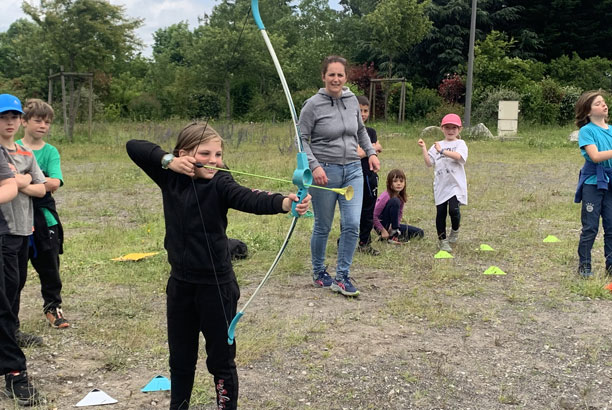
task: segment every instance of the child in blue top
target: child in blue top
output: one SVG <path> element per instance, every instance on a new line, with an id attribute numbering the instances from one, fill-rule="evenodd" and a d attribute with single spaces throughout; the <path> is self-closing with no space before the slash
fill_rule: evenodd
<path id="1" fill-rule="evenodd" d="M 581 276 L 586 278 L 593 275 L 591 263 L 591 249 L 599 229 L 599 220 L 601 216 L 604 233 L 604 250 L 606 261 L 606 272 L 607 276 L 612 276 L 612 193 L 609 185 L 612 174 L 612 131 L 607 123 L 608 115 L 608 107 L 600 91 L 587 91 L 580 96 L 575 106 L 576 118 L 576 125 L 580 128 L 578 141 L 581 152 L 586 161 L 580 172 L 579 181 L 575 199 L 576 203 L 582 202 L 581 217 L 582 229 L 578 246 L 579 266 L 578 272 Z"/>

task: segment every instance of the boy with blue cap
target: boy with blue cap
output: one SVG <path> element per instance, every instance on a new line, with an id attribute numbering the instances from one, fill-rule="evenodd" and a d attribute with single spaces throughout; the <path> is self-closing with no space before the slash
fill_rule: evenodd
<path id="1" fill-rule="evenodd" d="M 41 402 L 38 392 L 31 384 L 27 375 L 25 355 L 17 343 L 16 333 L 17 329 L 17 317 L 12 308 L 15 298 L 18 298 L 19 289 L 18 282 L 19 278 L 13 275 L 15 272 L 5 269 L 3 253 L 0 259 L 0 374 L 5 374 L 5 394 L 14 400 L 20 405 L 27 406 L 35 405 Z M 0 94 L 0 141 L 4 142 L 12 139 L 19 128 L 21 121 L 22 108 L 19 99 L 9 94 Z M 8 156 L 5 150 L 0 148 L 0 204 L 5 204 L 17 198 L 19 184 L 15 169 L 9 168 Z M 0 213 L 0 253 L 4 252 L 4 240 L 9 233 L 9 228 L 4 216 Z"/>
<path id="2" fill-rule="evenodd" d="M 2 249 L 5 275 L 9 280 L 7 287 L 8 295 L 12 295 L 11 306 L 17 325 L 17 340 L 21 347 L 36 345 L 42 345 L 42 339 L 37 336 L 24 333 L 19 330 L 19 319 L 20 295 L 27 278 L 27 273 L 29 250 L 29 240 L 33 232 L 33 223 L 34 210 L 32 197 L 42 198 L 46 192 L 44 184 L 46 180 L 36 161 L 34 154 L 31 150 L 16 144 L 14 137 L 21 124 L 21 116 L 23 112 L 20 101 L 15 97 L 8 94 L 0 96 L 0 101 L 8 112 L 5 115 L 10 124 L 0 132 L 0 145 L 4 148 L 9 166 L 13 170 L 18 189 L 18 195 L 11 201 L 0 205 L 0 209 L 8 225 L 8 233 L 4 238 Z M 17 107 L 15 102 L 19 102 L 19 110 L 11 109 Z"/>

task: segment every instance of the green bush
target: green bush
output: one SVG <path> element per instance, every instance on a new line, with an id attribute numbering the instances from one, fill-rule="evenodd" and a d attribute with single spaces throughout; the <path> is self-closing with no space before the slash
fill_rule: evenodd
<path id="1" fill-rule="evenodd" d="M 147 93 L 144 93 L 133 98 L 129 103 L 127 108 L 131 119 L 137 121 L 159 119 L 161 112 L 161 105 L 155 96 Z"/>
<path id="2" fill-rule="evenodd" d="M 547 71 L 550 77 L 553 78 L 561 84 L 569 85 L 586 90 L 602 88 L 608 90 L 612 90 L 612 60 L 599 57 L 593 57 L 583 60 L 575 53 L 570 57 L 565 55 L 551 61 L 547 67 Z"/>
<path id="3" fill-rule="evenodd" d="M 458 115 L 462 118 L 464 118 L 464 114 L 465 108 L 463 104 L 455 103 L 450 103 L 444 102 L 438 107 L 434 110 L 428 113 L 425 118 L 427 124 L 435 125 L 439 125 L 443 117 L 449 113 L 453 113 Z"/>
<path id="4" fill-rule="evenodd" d="M 411 93 L 407 92 L 406 100 L 405 115 L 406 120 L 411 121 L 423 119 L 430 113 L 435 111 L 441 106 L 443 101 L 436 90 L 424 88 L 417 88 Z"/>
<path id="5" fill-rule="evenodd" d="M 113 122 L 118 121 L 121 117 L 121 113 L 122 109 L 120 104 L 116 103 L 112 103 L 104 106 L 104 118 L 106 121 Z"/>
<path id="6" fill-rule="evenodd" d="M 399 112 L 401 92 L 401 83 L 395 83 L 390 86 L 389 97 L 387 102 L 388 106 L 388 113 L 391 117 L 396 119 Z M 408 101 L 410 99 L 410 95 L 413 94 L 413 88 L 412 83 L 406 82 L 406 97 L 405 116 L 407 117 L 406 113 L 407 109 Z"/>
<path id="7" fill-rule="evenodd" d="M 309 88 L 307 89 L 301 90 L 293 93 L 292 96 L 298 115 L 305 101 L 317 93 L 319 89 L 317 88 Z"/>
<path id="8" fill-rule="evenodd" d="M 232 118 L 237 119 L 244 119 L 250 111 L 252 102 L 255 95 L 255 85 L 248 81 L 240 81 L 240 82 L 233 84 L 230 91 L 231 95 Z"/>
<path id="9" fill-rule="evenodd" d="M 190 119 L 214 119 L 219 118 L 222 110 L 220 100 L 217 94 L 207 90 L 196 92 L 189 95 L 189 101 L 187 109 L 187 114 Z"/>
<path id="10" fill-rule="evenodd" d="M 504 101 L 508 100 L 513 101 L 520 100 L 520 94 L 515 91 L 503 88 L 497 88 L 488 90 L 476 96 L 475 100 L 475 108 L 472 115 L 474 123 L 478 122 L 482 122 L 489 125 L 496 124 L 498 119 L 499 101 Z"/>
<path id="11" fill-rule="evenodd" d="M 575 105 L 583 90 L 577 87 L 571 86 L 566 86 L 562 88 L 563 90 L 563 96 L 560 105 L 559 113 L 558 117 L 558 121 L 560 125 L 564 125 L 569 123 L 573 121 L 575 117 Z"/>
<path id="12" fill-rule="evenodd" d="M 279 121 L 291 119 L 291 116 L 284 92 L 278 92 L 272 97 L 259 94 L 255 95 L 251 102 L 251 110 L 244 118 L 249 121 L 263 122 L 264 121 Z M 296 115 L 299 116 L 300 107 L 296 106 Z"/>

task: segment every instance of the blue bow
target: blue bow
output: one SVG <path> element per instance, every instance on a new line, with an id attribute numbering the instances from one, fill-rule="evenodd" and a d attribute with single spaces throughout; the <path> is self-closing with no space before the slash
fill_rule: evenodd
<path id="1" fill-rule="evenodd" d="M 260 16 L 258 4 L 258 0 L 251 0 L 251 6 L 255 22 L 263 37 L 265 43 L 272 58 L 283 88 L 289 107 L 295 131 L 296 141 L 298 150 L 297 157 L 297 166 L 293 174 L 292 181 L 298 188 L 297 195 L 300 201 L 292 203 L 292 212 L 293 218 L 286 237 L 276 257 L 263 279 L 254 292 L 242 308 L 233 319 L 228 329 L 228 344 L 233 344 L 235 337 L 235 330 L 238 323 L 248 306 L 266 282 L 286 249 L 295 227 L 299 216 L 295 208 L 306 196 L 308 192 L 307 186 L 312 184 L 312 174 L 309 168 L 307 156 L 303 149 L 300 132 L 297 123 L 297 115 L 289 89 L 283 72 L 275 52 L 270 41 Z"/>

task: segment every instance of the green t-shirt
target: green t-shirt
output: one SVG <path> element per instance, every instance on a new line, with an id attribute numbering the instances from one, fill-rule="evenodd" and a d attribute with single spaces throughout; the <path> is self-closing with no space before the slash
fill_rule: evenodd
<path id="1" fill-rule="evenodd" d="M 56 148 L 50 144 L 46 143 L 40 150 L 33 150 L 35 157 L 40 169 L 42 170 L 46 177 L 59 179 L 61 187 L 63 184 L 63 178 L 61 168 L 60 154 Z M 47 208 L 41 208 L 46 218 L 47 226 L 53 226 L 58 224 L 58 222 Z M 22 145 L 24 145 L 21 139 L 15 143 Z"/>

